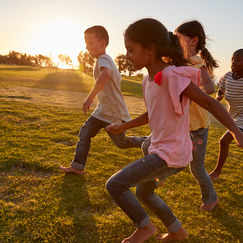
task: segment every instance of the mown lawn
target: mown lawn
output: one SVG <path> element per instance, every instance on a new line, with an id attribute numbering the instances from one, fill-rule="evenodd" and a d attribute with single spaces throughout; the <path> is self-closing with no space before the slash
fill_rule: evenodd
<path id="1" fill-rule="evenodd" d="M 4 65 L 0 64 L 1 88 L 9 88 L 15 86 L 38 88 L 51 90 L 66 91 L 72 91 L 89 92 L 92 87 L 93 83 L 92 73 L 86 74 L 77 70 L 66 70 L 43 68 L 38 67 L 20 66 Z M 133 96 L 138 97 L 142 97 L 142 93 L 141 80 L 134 79 L 127 77 L 122 76 L 122 82 L 121 89 L 124 94 Z"/>
<path id="2" fill-rule="evenodd" d="M 140 149 L 120 150 L 114 146 L 104 130 L 93 139 L 85 176 L 65 175 L 58 170 L 59 165 L 67 165 L 71 162 L 74 152 L 80 127 L 86 119 L 79 109 L 56 106 L 13 100 L 0 97 L 0 242 L 52 242 L 113 243 L 118 242 L 133 232 L 134 228 L 131 222 L 110 198 L 105 188 L 105 183 L 110 176 L 129 163 L 141 157 Z M 195 180 L 187 169 L 167 179 L 163 187 L 158 188 L 157 192 L 168 204 L 190 234 L 187 242 L 243 242 L 242 211 L 243 206 L 242 169 L 243 152 L 233 143 L 220 180 L 214 185 L 221 201 L 212 213 L 200 212 L 200 190 Z M 0 81 L 1 87 L 20 86 L 34 87 L 57 90 L 73 90 L 75 85 L 75 91 L 89 90 L 89 77 L 83 74 L 76 74 L 76 71 L 58 70 L 56 74 L 54 70 L 34 70 L 28 67 L 12 67 L 8 72 L 6 66 L 0 65 Z M 218 150 L 218 141 L 225 129 L 214 121 L 210 128 L 206 166 L 208 171 L 212 170 L 216 161 Z M 150 133 L 147 125 L 127 132 L 134 135 L 146 135 Z M 160 231 L 166 230 L 161 223 L 148 211 L 149 215 Z M 139 81 L 133 81 L 129 79 L 132 89 L 123 91 L 132 94 L 133 89 L 140 86 Z M 53 73 L 59 77 L 49 79 Z M 146 242 L 156 242 L 155 237 Z M 66 83 L 72 79 L 72 85 Z M 51 81 L 55 79 L 55 86 Z"/>

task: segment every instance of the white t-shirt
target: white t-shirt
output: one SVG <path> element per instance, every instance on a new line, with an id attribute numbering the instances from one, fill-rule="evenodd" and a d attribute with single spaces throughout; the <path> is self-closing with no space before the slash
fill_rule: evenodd
<path id="1" fill-rule="evenodd" d="M 95 63 L 94 71 L 93 76 L 94 74 L 95 83 L 100 73 L 101 67 L 104 67 L 110 70 L 110 79 L 106 83 L 102 90 L 97 94 L 98 100 L 99 101 L 92 115 L 97 118 L 108 123 L 119 124 L 123 121 L 127 121 L 131 120 L 131 119 L 120 88 L 121 78 L 120 74 L 114 62 L 109 55 L 103 54 L 97 58 L 96 65 Z"/>
<path id="2" fill-rule="evenodd" d="M 228 110 L 236 124 L 241 128 L 243 128 L 243 78 L 235 79 L 232 76 L 232 72 L 227 72 L 220 80 L 218 85 L 220 90 L 224 93 L 226 101 L 228 106 Z"/>

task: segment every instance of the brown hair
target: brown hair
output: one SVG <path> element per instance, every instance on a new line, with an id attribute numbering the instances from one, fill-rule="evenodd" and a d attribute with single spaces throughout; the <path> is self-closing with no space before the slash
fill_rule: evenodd
<path id="1" fill-rule="evenodd" d="M 167 30 L 162 23 L 154 19 L 150 18 L 146 18 L 137 21 L 128 26 L 125 32 L 125 36 L 126 36 L 133 41 L 140 44 L 144 47 L 148 47 L 150 44 L 154 44 L 156 48 L 156 52 L 157 58 L 161 59 L 163 57 L 169 57 L 169 64 L 175 65 L 177 66 L 181 66 L 186 64 L 186 60 L 184 58 L 183 51 L 179 43 L 177 36 Z"/>
<path id="2" fill-rule="evenodd" d="M 203 59 L 210 74 L 214 73 L 213 72 L 213 69 L 218 67 L 218 65 L 217 61 L 213 58 L 211 54 L 206 47 L 206 37 L 204 29 L 202 25 L 198 21 L 194 20 L 192 21 L 186 22 L 177 27 L 176 31 L 185 36 L 192 38 L 196 36 L 197 36 L 199 41 L 198 42 L 196 49 L 196 51 L 200 53 L 201 58 Z"/>
<path id="3" fill-rule="evenodd" d="M 96 38 L 99 40 L 105 40 L 108 46 L 109 42 L 109 36 L 107 31 L 103 26 L 95 25 L 97 26 L 93 26 L 85 30 L 84 34 L 95 34 Z"/>

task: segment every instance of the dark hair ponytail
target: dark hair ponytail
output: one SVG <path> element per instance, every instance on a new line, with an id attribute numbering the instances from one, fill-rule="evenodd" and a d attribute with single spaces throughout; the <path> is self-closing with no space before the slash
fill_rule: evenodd
<path id="1" fill-rule="evenodd" d="M 198 37 L 198 43 L 196 49 L 197 52 L 200 53 L 201 58 L 203 59 L 210 74 L 212 74 L 213 70 L 213 69 L 218 67 L 217 61 L 213 58 L 211 54 L 206 47 L 206 37 L 203 26 L 198 21 L 194 20 L 192 21 L 186 22 L 177 27 L 176 31 L 185 36 L 192 38 L 196 36 Z"/>
<path id="2" fill-rule="evenodd" d="M 146 48 L 151 44 L 155 45 L 157 58 L 160 59 L 163 57 L 169 57 L 168 63 L 172 65 L 181 66 L 187 64 L 184 58 L 183 51 L 180 45 L 177 37 L 172 32 L 168 32 L 162 23 L 154 19 L 150 18 L 146 18 L 137 21 L 128 26 L 125 32 L 125 36 L 126 36 L 131 40 L 142 45 L 142 46 Z"/>
<path id="3" fill-rule="evenodd" d="M 169 48 L 170 50 L 168 54 L 170 59 L 169 59 L 168 63 L 172 65 L 179 66 L 181 66 L 186 65 L 187 61 L 185 60 L 182 47 L 181 47 L 179 42 L 178 37 L 171 32 L 169 32 L 170 43 L 171 47 Z"/>
<path id="4" fill-rule="evenodd" d="M 211 75 L 213 74 L 213 69 L 218 67 L 219 66 L 217 62 L 214 59 L 211 54 L 205 46 L 200 50 L 200 55 L 201 57 L 204 61 L 208 70 Z"/>

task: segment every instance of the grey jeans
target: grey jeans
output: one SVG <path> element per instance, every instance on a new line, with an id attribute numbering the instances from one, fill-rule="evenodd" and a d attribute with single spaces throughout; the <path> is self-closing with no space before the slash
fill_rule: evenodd
<path id="1" fill-rule="evenodd" d="M 208 133 L 208 128 L 202 128 L 195 131 L 190 132 L 193 145 L 193 149 L 192 153 L 193 155 L 193 159 L 189 164 L 191 172 L 196 179 L 200 187 L 201 191 L 201 198 L 203 202 L 203 203 L 208 204 L 215 202 L 217 198 L 216 192 L 210 177 L 205 169 L 204 164 L 207 143 Z"/>
<path id="2" fill-rule="evenodd" d="M 201 191 L 201 198 L 203 202 L 203 203 L 208 204 L 215 202 L 217 198 L 216 192 L 213 186 L 213 184 L 206 170 L 205 171 L 204 162 L 205 158 L 207 141 L 208 133 L 208 128 L 200 128 L 199 130 L 193 131 L 190 132 L 193 145 L 193 152 L 192 150 L 193 159 L 189 164 L 189 165 L 191 172 L 196 179 L 200 187 Z M 151 142 L 151 134 L 143 143 L 141 147 L 144 155 L 148 154 L 148 148 Z M 175 172 L 173 167 L 169 171 L 171 175 L 175 173 L 177 173 L 175 169 Z"/>
<path id="3" fill-rule="evenodd" d="M 138 228 L 142 228 L 149 222 L 149 218 L 137 199 L 129 188 L 135 186 L 136 186 L 136 194 L 140 201 L 153 211 L 153 212 L 163 223 L 167 228 L 169 232 L 177 232 L 181 228 L 181 224 L 163 200 L 153 192 L 157 187 L 156 178 L 165 178 L 170 175 L 166 162 L 157 155 L 155 154 L 150 154 L 136 161 L 127 166 L 109 178 L 106 184 L 106 188 L 111 196 L 118 205 L 128 216 Z M 176 172 L 180 171 L 184 168 L 177 168 Z"/>
<path id="4" fill-rule="evenodd" d="M 71 164 L 72 167 L 78 169 L 84 169 L 89 151 L 91 143 L 91 139 L 96 136 L 101 129 L 104 128 L 110 124 L 94 117 L 95 116 L 90 116 L 88 119 L 81 128 L 80 130 L 78 143 L 76 145 L 75 155 L 73 160 Z M 107 132 L 110 137 L 117 147 L 122 149 L 139 147 L 140 148 L 142 144 L 146 137 L 136 137 L 132 136 L 128 137 L 123 133 L 117 135 L 111 134 Z"/>

